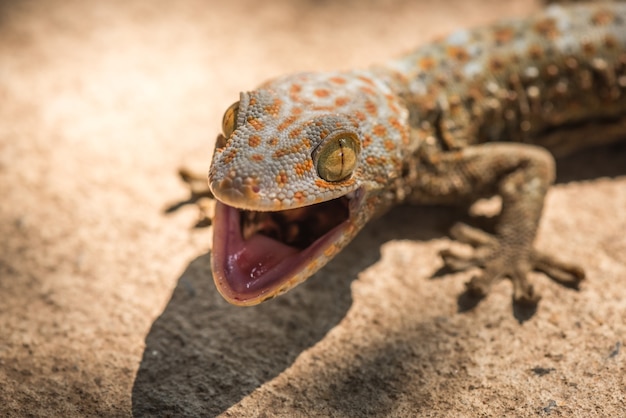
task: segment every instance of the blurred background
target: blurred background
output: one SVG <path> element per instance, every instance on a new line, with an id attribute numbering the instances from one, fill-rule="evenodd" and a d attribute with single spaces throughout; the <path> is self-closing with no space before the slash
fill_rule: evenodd
<path id="1" fill-rule="evenodd" d="M 458 364 L 444 363 L 457 343 L 452 335 L 475 320 L 463 316 L 451 325 L 431 320 L 436 316 L 454 315 L 462 281 L 424 284 L 425 303 L 419 306 L 364 276 L 363 292 L 354 294 L 350 285 L 362 271 L 378 261 L 385 231 L 400 232 L 415 212 L 400 213 L 398 223 L 378 224 L 365 233 L 364 244 L 347 253 L 342 264 L 327 268 L 316 282 L 270 306 L 251 310 L 227 307 L 213 289 L 207 263 L 211 229 L 192 230 L 197 211 L 191 206 L 166 216 L 164 208 L 189 196 L 175 173 L 180 165 L 207 172 L 214 139 L 219 130 L 223 111 L 245 91 L 269 78 L 295 71 L 349 69 L 381 62 L 453 29 L 472 26 L 506 16 L 522 16 L 537 8 L 536 2 L 481 0 L 464 1 L 352 0 L 338 2 L 322 0 L 151 1 L 3 0 L 0 7 L 0 416 L 188 416 L 213 415 L 223 412 L 275 378 L 295 364 L 306 365 L 311 358 L 323 358 L 320 370 L 334 370 L 333 375 L 310 374 L 277 399 L 311 399 L 303 404 L 287 402 L 284 411 L 311 411 L 323 404 L 324 414 L 391 413 L 397 405 L 439 408 L 441 401 L 469 385 L 460 381 L 443 392 L 428 392 L 422 384 L 442 378 L 435 370 L 467 370 L 468 357 L 457 358 Z M 430 319 L 410 331 L 388 325 L 376 309 L 391 304 L 393 313 L 398 300 L 405 309 L 418 309 Z M 390 350 L 383 342 L 367 343 L 372 327 L 403 333 L 402 350 Z M 354 365 L 372 366 L 367 379 L 356 379 L 364 394 L 353 393 L 349 381 L 319 389 L 318 384 L 360 374 Z M 427 259 L 422 277 L 436 268 L 437 241 L 412 248 Z M 444 361 L 421 373 L 401 365 L 437 357 L 445 345 Z M 511 387 L 510 375 L 472 399 L 482 405 L 494 393 Z M 384 385 L 375 376 L 390 356 L 397 356 L 386 373 L 401 370 L 402 380 L 387 374 Z M 438 338 L 444 328 L 449 336 L 416 354 L 414 339 Z M 424 224 L 426 242 L 441 233 L 437 214 L 426 212 L 435 225 Z M 492 308 L 500 313 L 508 303 L 506 287 Z M 371 273 L 391 276 L 390 286 L 402 282 L 407 272 L 388 273 Z M 353 353 L 381 348 L 360 364 Z M 515 403 L 515 393 L 497 404 L 500 411 Z M 514 330 L 518 325 L 505 309 L 502 318 Z M 610 348 L 614 342 L 613 333 L 599 342 Z M 540 396 L 529 410 L 550 403 Z M 464 398 L 455 403 L 459 411 L 472 402 Z M 401 325 L 403 315 L 393 314 L 388 321 Z M 260 410 L 244 403 L 238 413 Z M 364 409 L 376 392 L 378 401 Z M 347 344 L 334 344 L 332 334 Z M 374 316 L 383 322 L 372 326 Z"/>

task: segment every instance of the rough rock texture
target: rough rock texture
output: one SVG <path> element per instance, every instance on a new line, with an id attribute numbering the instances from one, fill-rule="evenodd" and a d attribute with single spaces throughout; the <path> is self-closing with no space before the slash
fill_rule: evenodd
<path id="1" fill-rule="evenodd" d="M 512 311 L 510 283 L 500 283 L 486 300 L 472 308 L 459 296 L 471 273 L 437 276 L 441 264 L 435 254 L 449 243 L 444 233 L 460 213 L 442 208 L 401 208 L 370 225 L 344 253 L 304 285 L 289 294 L 256 308 L 237 308 L 226 304 L 216 292 L 208 269 L 210 229 L 191 230 L 196 211 L 190 206 L 166 216 L 165 207 L 187 196 L 174 172 L 181 163 L 205 171 L 223 111 L 243 89 L 250 89 L 267 78 L 292 71 L 348 68 L 378 62 L 455 28 L 526 13 L 538 7 L 530 1 L 462 0 L 442 2 L 382 1 L 230 1 L 5 1 L 0 4 L 0 416 L 233 416 L 622 416 L 626 405 L 626 146 L 603 149 L 565 160 L 560 167 L 560 182 L 550 191 L 537 245 L 584 264 L 589 277 L 580 292 L 561 288 L 538 273 L 533 280 L 544 297 L 536 313 Z"/>

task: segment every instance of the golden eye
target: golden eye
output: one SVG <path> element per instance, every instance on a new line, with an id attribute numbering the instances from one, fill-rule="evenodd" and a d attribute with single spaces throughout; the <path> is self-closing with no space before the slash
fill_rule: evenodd
<path id="1" fill-rule="evenodd" d="M 225 138 L 228 139 L 232 134 L 235 129 L 238 116 L 239 106 L 239 101 L 229 106 L 225 113 L 223 117 L 222 124 L 222 131 Z"/>
<path id="2" fill-rule="evenodd" d="M 356 166 L 360 147 L 358 137 L 353 133 L 342 133 L 327 140 L 318 147 L 315 152 L 314 157 L 318 174 L 323 179 L 330 182 L 337 182 L 345 179 L 351 175 Z"/>

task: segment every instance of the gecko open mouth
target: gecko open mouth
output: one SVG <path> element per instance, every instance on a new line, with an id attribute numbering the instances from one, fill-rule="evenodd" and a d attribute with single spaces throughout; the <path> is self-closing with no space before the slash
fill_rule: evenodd
<path id="1" fill-rule="evenodd" d="M 351 212 L 355 210 L 359 199 L 354 198 L 361 193 L 351 193 L 347 196 L 312 205 L 283 211 L 261 212 L 238 209 L 220 202 L 217 203 L 214 223 L 212 261 L 214 279 L 219 291 L 229 302 L 239 305 L 253 305 L 284 292 L 309 276 L 307 269 L 311 267 L 311 263 L 336 242 L 346 229 L 351 227 Z"/>

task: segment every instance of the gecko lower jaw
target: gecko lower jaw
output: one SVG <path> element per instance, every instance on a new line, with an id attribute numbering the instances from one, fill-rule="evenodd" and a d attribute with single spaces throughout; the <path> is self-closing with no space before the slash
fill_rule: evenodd
<path id="1" fill-rule="evenodd" d="M 358 210 L 362 193 L 358 190 L 345 196 L 321 203 L 289 210 L 269 212 L 261 212 L 238 209 L 218 201 L 215 214 L 213 236 L 212 265 L 214 280 L 219 291 L 226 300 L 237 305 L 254 305 L 284 292 L 307 278 L 325 263 L 318 263 L 325 254 L 352 226 L 352 214 Z"/>

